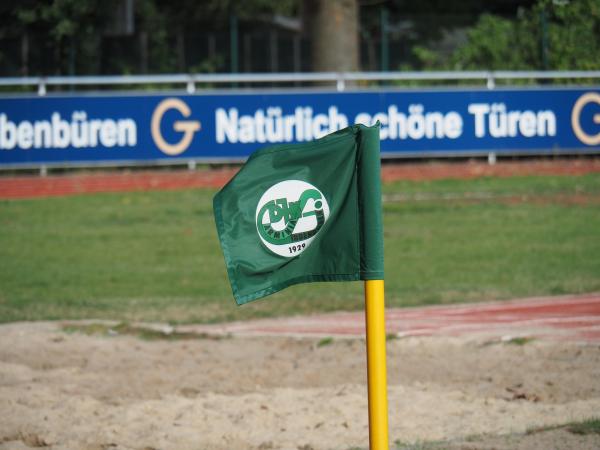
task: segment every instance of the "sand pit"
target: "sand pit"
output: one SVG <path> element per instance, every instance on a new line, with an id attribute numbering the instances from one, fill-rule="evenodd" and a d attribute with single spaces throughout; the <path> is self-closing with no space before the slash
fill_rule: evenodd
<path id="1" fill-rule="evenodd" d="M 318 339 L 297 339 L 285 337 L 166 340 L 145 340 L 132 336 L 103 336 L 64 332 L 59 323 L 19 323 L 0 326 L 0 449 L 23 449 L 35 447 L 54 449 L 147 449 L 176 450 L 299 449 L 306 450 L 368 448 L 364 341 L 360 339 L 339 339 L 321 346 Z M 388 364 L 391 441 L 457 440 L 480 433 L 492 435 L 523 432 L 532 427 L 561 424 L 597 416 L 600 409 L 600 345 L 536 340 L 519 345 L 475 337 L 427 337 L 398 339 L 388 341 Z M 600 445 L 599 439 L 584 445 Z"/>

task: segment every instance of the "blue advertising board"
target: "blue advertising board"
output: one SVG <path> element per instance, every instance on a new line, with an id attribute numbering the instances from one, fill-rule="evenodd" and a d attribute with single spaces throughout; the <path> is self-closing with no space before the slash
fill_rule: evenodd
<path id="1" fill-rule="evenodd" d="M 600 151 L 600 88 L 595 88 L 464 90 L 430 90 L 330 92 L 301 91 L 248 93 L 218 93 L 187 95 L 79 95 L 36 97 L 16 96 L 0 98 L 0 167 L 33 166 L 47 165 L 160 163 L 185 160 L 208 161 L 241 161 L 256 149 L 272 144 L 309 141 L 354 123 L 381 123 L 381 148 L 383 157 L 504 154 L 596 153 Z"/>

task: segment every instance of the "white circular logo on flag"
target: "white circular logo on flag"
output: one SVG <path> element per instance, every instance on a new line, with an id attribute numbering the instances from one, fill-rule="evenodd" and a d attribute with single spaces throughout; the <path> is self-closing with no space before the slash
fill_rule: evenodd
<path id="1" fill-rule="evenodd" d="M 263 244 L 275 254 L 286 257 L 293 257 L 303 252 L 311 243 L 329 217 L 330 210 L 326 200 L 321 191 L 314 186 L 306 182 L 298 180 L 287 180 L 278 183 L 269 188 L 261 197 L 256 210 L 256 225 L 259 236 Z"/>

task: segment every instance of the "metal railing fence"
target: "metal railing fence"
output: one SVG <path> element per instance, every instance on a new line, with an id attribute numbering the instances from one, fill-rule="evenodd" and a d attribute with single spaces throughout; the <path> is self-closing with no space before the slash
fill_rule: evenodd
<path id="1" fill-rule="evenodd" d="M 0 87 L 36 87 L 39 96 L 47 95 L 47 86 L 109 86 L 182 85 L 188 94 L 194 93 L 199 85 L 234 85 L 240 83 L 259 86 L 268 83 L 330 83 L 339 92 L 354 88 L 353 82 L 391 82 L 414 81 L 421 82 L 432 81 L 483 81 L 488 89 L 494 89 L 498 80 L 559 80 L 600 79 L 600 70 L 594 71 L 469 71 L 391 72 L 319 72 L 297 73 L 248 73 L 226 74 L 184 74 L 138 75 L 82 76 L 16 77 L 0 78 Z"/>

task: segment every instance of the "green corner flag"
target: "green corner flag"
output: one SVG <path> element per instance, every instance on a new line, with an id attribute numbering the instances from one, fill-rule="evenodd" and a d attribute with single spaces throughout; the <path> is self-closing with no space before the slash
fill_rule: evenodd
<path id="1" fill-rule="evenodd" d="M 242 305 L 298 283 L 328 281 L 383 280 L 383 243 L 380 171 L 379 126 L 355 125 L 308 143 L 273 146 L 256 151 L 236 175 L 214 198 L 214 211 L 218 234 L 225 259 L 229 279 L 236 302 Z"/>

